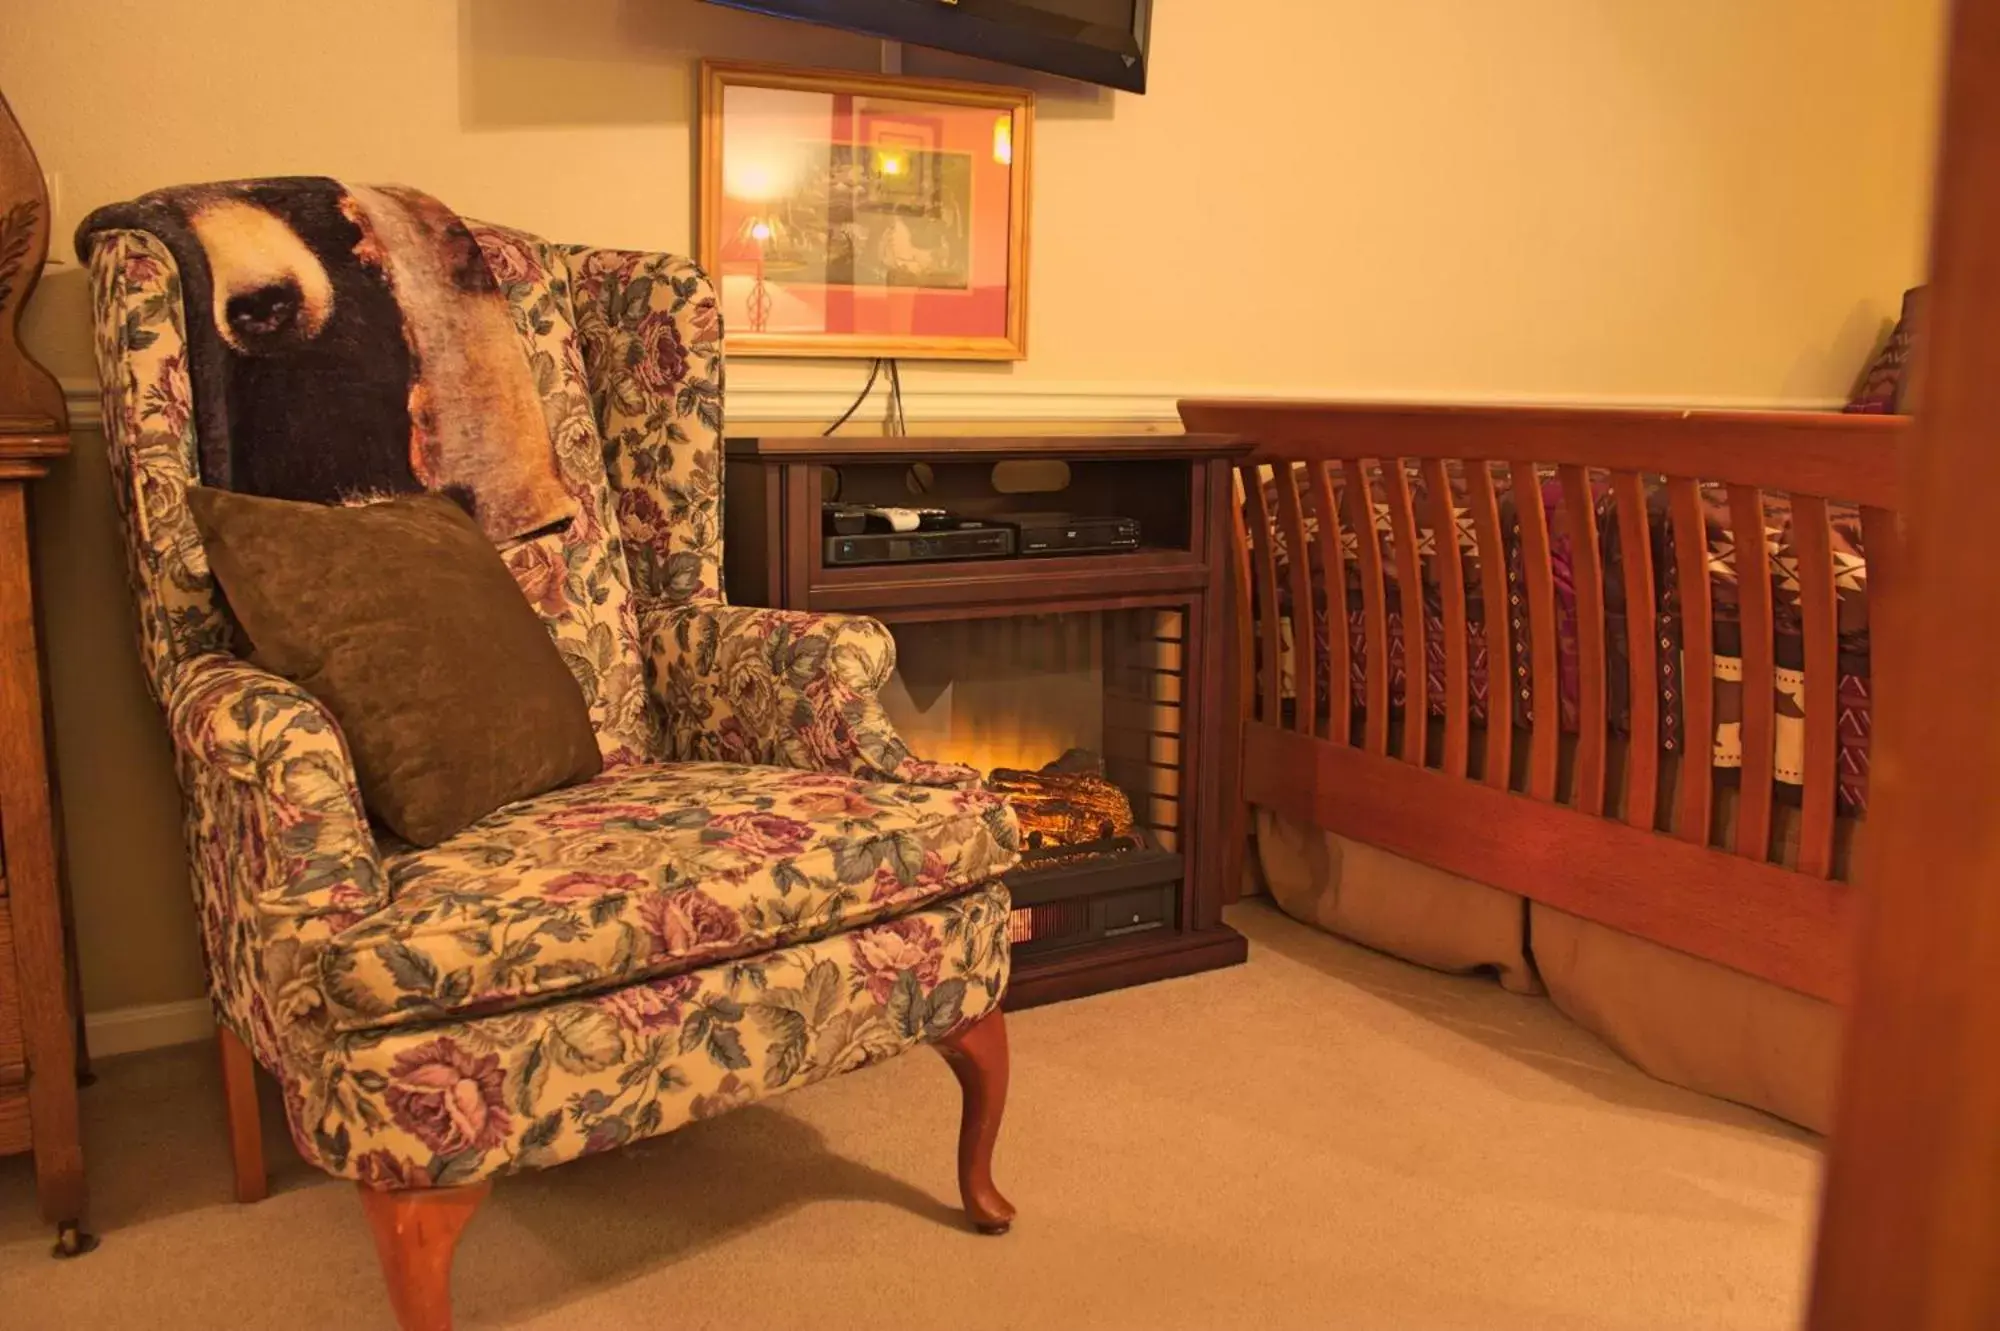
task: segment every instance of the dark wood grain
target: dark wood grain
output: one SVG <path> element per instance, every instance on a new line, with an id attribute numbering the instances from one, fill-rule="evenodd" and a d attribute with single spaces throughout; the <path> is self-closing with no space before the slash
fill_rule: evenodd
<path id="1" fill-rule="evenodd" d="M 1581 466 L 1563 466 L 1559 471 L 1569 542 L 1576 615 L 1578 683 L 1578 732 L 1573 804 L 1582 811 L 1593 814 L 1603 812 L 1608 739 L 1606 626 L 1603 565 L 1589 471 Z"/>
<path id="2" fill-rule="evenodd" d="M 1108 945 L 1017 962 L 1002 1006 L 1011 1012 L 1048 1004 L 1239 964 L 1246 960 L 1248 944 L 1242 935 L 1225 925 L 1204 929 L 1154 933 Z"/>
<path id="3" fill-rule="evenodd" d="M 2000 839 L 1992 835 L 1994 792 L 2000 789 L 2000 716 L 1967 696 L 2000 674 L 2000 578 L 1976 549 L 2000 484 L 2000 248 L 2000 7 L 1968 3 L 1952 6 L 1930 283 L 1917 392 L 1918 430 L 1907 468 L 1907 543 L 1898 549 L 1879 518 L 1863 526 L 1869 565 L 1875 719 L 1868 830 L 1860 871 L 1868 902 L 1828 1162 L 1808 1323 L 1811 1331 L 1943 1331 L 2000 1324 L 2000 992 Z M 1895 568 L 1879 585 L 1874 567 L 1879 550 Z M 1874 612 L 1893 589 L 1886 617 Z"/>
<path id="4" fill-rule="evenodd" d="M 1215 810 L 1225 844 L 1221 858 L 1221 897 L 1225 902 L 1241 898 L 1244 860 L 1248 852 L 1250 811 L 1240 797 L 1243 728 L 1252 715 L 1255 686 L 1254 659 L 1255 626 L 1252 613 L 1251 577 L 1247 531 L 1244 521 L 1241 476 L 1233 466 L 1216 465 L 1210 481 L 1224 491 L 1231 541 L 1228 550 L 1214 552 L 1217 559 L 1227 559 L 1229 577 L 1215 579 L 1225 591 L 1229 629 L 1224 708 L 1220 722 L 1227 727 L 1216 762 Z"/>
<path id="5" fill-rule="evenodd" d="M 1797 867 L 1802 872 L 1825 878 L 1832 873 L 1838 764 L 1838 607 L 1827 501 L 1813 496 L 1792 496 L 1792 545 L 1797 561 L 1805 684 L 1802 806 Z"/>
<path id="6" fill-rule="evenodd" d="M 815 604 L 816 583 L 825 580 L 819 469 L 816 465 L 797 465 L 778 469 L 773 482 L 780 488 L 779 512 L 785 535 L 776 548 L 781 557 L 778 564 L 780 579 L 777 604 L 778 608 L 811 609 L 829 608 Z"/>
<path id="7" fill-rule="evenodd" d="M 18 1086 L 0 1086 L 0 1156 L 32 1150 L 33 1138 L 29 1100 L 25 1088 Z"/>
<path id="8" fill-rule="evenodd" d="M 1753 487 L 1731 486 L 1728 493 L 1737 572 L 1739 631 L 1741 635 L 1742 761 L 1734 846 L 1739 855 L 1760 859 L 1768 855 L 1774 791 L 1775 689 L 1774 627 L 1770 555 L 1766 537 L 1766 519 L 1761 492 Z"/>
<path id="9" fill-rule="evenodd" d="M 1811 995 L 1838 1001 L 1847 993 L 1856 894 L 1847 885 L 1804 877 L 1784 868 L 1678 841 L 1565 806 L 1512 794 L 1254 722 L 1246 738 L 1246 798 L 1259 806 L 1710 960 Z"/>
<path id="10" fill-rule="evenodd" d="M 1509 789 L 1511 777 L 1512 704 L 1514 681 L 1505 545 L 1490 461 L 1474 459 L 1463 464 L 1474 531 L 1486 637 L 1488 698 L 1482 772 L 1484 784 L 1499 790 Z"/>
<path id="11" fill-rule="evenodd" d="M 38 284 L 50 246 L 52 215 L 44 185 L 44 172 L 4 96 L 0 94 L 0 233 L 0 326 L 0 436 L 41 437 L 60 442 L 57 451 L 66 450 L 68 425 L 65 397 L 57 378 L 22 348 L 18 331 L 20 320 Z M 8 474 L 9 450 L 0 445 L 0 475 Z"/>
<path id="12" fill-rule="evenodd" d="M 1555 600 L 1551 548 L 1538 471 L 1533 461 L 1515 461 L 1510 464 L 1514 513 L 1520 527 L 1520 554 L 1528 617 L 1532 717 L 1526 792 L 1535 799 L 1551 800 L 1555 798 L 1560 734 L 1560 703 Z"/>
<path id="13" fill-rule="evenodd" d="M 733 436 L 725 440 L 725 457 L 785 461 L 805 461 L 825 465 L 853 462 L 983 458 L 1136 459 L 1234 457 L 1247 451 L 1246 441 L 1234 433 L 1193 431 L 1182 434 L 1098 435 L 884 436 L 859 435 Z"/>
<path id="14" fill-rule="evenodd" d="M 782 495 L 778 470 L 747 462 L 727 462 L 724 491 L 725 527 L 729 537 L 724 544 L 724 597 L 736 603 L 770 605 L 781 603 Z"/>
<path id="15" fill-rule="evenodd" d="M 1907 449 L 1909 423 L 1900 417 L 1822 412 L 1747 412 L 1472 406 L 1434 406 L 1198 399 L 1180 403 L 1181 416 L 1191 430 L 1229 430 L 1257 440 L 1253 459 L 1341 460 L 1392 454 L 1412 459 L 1488 457 L 1500 446 L 1510 458 L 1677 476 L 1811 494 L 1893 509 L 1899 501 L 1898 461 Z"/>
<path id="16" fill-rule="evenodd" d="M 1405 675 L 1400 753 L 1402 760 L 1424 766 L 1429 713 L 1424 574 L 1416 517 L 1407 471 L 1400 458 L 1384 458 L 1380 463 L 1391 528 L 1401 617 Z"/>
<path id="17" fill-rule="evenodd" d="M 962 1203 L 975 1228 L 986 1234 L 1005 1234 L 1015 1217 L 1015 1208 L 999 1191 L 992 1177 L 992 1157 L 1002 1123 L 1011 1071 L 1004 1015 L 996 1009 L 940 1040 L 937 1047 L 960 1084 L 963 1100 L 957 1164 Z"/>
<path id="18" fill-rule="evenodd" d="M 1178 711 L 1179 787 L 1161 796 L 1174 802 L 1177 849 L 1187 860 L 1173 927 L 1144 937 L 1016 958 L 1008 1007 L 1047 1002 L 1241 962 L 1244 940 L 1221 923 L 1222 907 L 1241 878 L 1249 812 L 1240 797 L 1241 729 L 1257 670 L 1251 645 L 1265 631 L 1249 613 L 1257 573 L 1235 481 L 1249 442 L 1235 437 L 1147 435 L 1126 437 L 1065 436 L 956 439 L 925 437 L 729 441 L 731 493 L 767 496 L 753 520 L 773 529 L 766 563 L 774 571 L 771 601 L 783 607 L 868 615 L 896 626 L 972 619 L 1167 610 L 1184 614 Z M 937 483 L 957 494 L 976 490 L 967 477 L 1009 457 L 1069 461 L 1071 479 L 1099 497 L 1117 495 L 1121 483 L 1158 489 L 1134 500 L 1178 546 L 1109 554 L 831 568 L 824 563 L 819 503 L 828 467 L 844 461 L 892 471 L 901 484 L 900 463 L 932 462 Z M 725 552 L 739 539 L 743 506 L 729 507 Z M 851 467 L 841 475 L 842 492 L 866 479 Z M 1256 588 L 1265 605 L 1276 605 L 1275 569 L 1272 585 Z M 1281 517 L 1267 510 L 1258 529 Z M 1275 706 L 1280 690 L 1265 691 Z"/>
<path id="19" fill-rule="evenodd" d="M 1279 611 L 1279 592 L 1273 541 L 1275 530 L 1259 468 L 1246 468 L 1240 473 L 1245 497 L 1246 518 L 1252 537 L 1250 550 L 1257 609 L 1259 683 L 1254 713 L 1260 719 L 1274 723 L 1282 716 L 1282 623 Z"/>
<path id="20" fill-rule="evenodd" d="M 1286 465 L 1272 469 L 1277 499 L 1279 527 L 1287 556 L 1292 628 L 1293 727 L 1304 733 L 1314 733 L 1318 702 L 1319 636 L 1316 626 L 1312 580 L 1313 556 L 1306 530 L 1296 468 Z"/>
<path id="21" fill-rule="evenodd" d="M 38 1198 L 46 1221 L 71 1226 L 83 1217 L 85 1190 L 76 1083 L 75 1021 L 71 1009 L 53 822 L 32 582 L 25 484 L 0 478 L 0 860 L 5 862 L 14 959 L 19 985 L 19 1016 L 26 1054 Z"/>
<path id="22" fill-rule="evenodd" d="M 1628 668 L 1629 743 L 1627 748 L 1623 798 L 1625 822 L 1635 827 L 1652 828 L 1656 819 L 1660 750 L 1655 738 L 1659 733 L 1658 634 L 1655 585 L 1645 479 L 1633 472 L 1616 472 L 1612 478 L 1622 574 Z"/>
<path id="23" fill-rule="evenodd" d="M 1201 593 L 1187 601 L 1180 648 L 1190 671 L 1179 736 L 1183 797 L 1179 837 L 1195 868 L 1182 884 L 1180 928 L 1196 931 L 1219 926 L 1224 904 L 1240 897 L 1248 832 L 1248 811 L 1240 796 L 1243 727 L 1248 717 L 1235 707 L 1235 665 L 1241 658 L 1231 631 L 1233 613 L 1229 568 L 1235 554 L 1232 543 L 1219 539 L 1201 545 L 1210 580 Z M 1239 512 L 1232 489 L 1233 466 L 1223 459 L 1211 459 L 1193 468 L 1200 489 L 1190 497 L 1198 512 L 1206 513 L 1199 527 L 1218 533 L 1229 530 L 1232 515 Z"/>
<path id="24" fill-rule="evenodd" d="M 17 1087 L 26 1081 L 26 1049 L 20 1018 L 20 1001 L 9 917 L 4 905 L 4 879 L 0 879 L 0 1088 Z"/>
<path id="25" fill-rule="evenodd" d="M 1326 600 L 1322 648 L 1329 662 L 1328 738 L 1338 743 L 1349 743 L 1353 705 L 1351 648 L 1347 612 L 1347 584 L 1342 522 L 1331 465 L 1320 463 L 1309 466 L 1311 481 L 1308 493 L 1320 536 L 1314 547 Z"/>
<path id="26" fill-rule="evenodd" d="M 1462 776 L 1467 773 L 1470 729 L 1469 674 L 1470 641 L 1464 571 L 1453 492 L 1444 461 L 1431 458 L 1422 467 L 1435 554 L 1434 568 L 1442 605 L 1444 672 L 1444 723 L 1440 769 L 1448 774 Z"/>
<path id="27" fill-rule="evenodd" d="M 1697 480 L 1671 476 L 1667 480 L 1682 646 L 1682 755 L 1677 781 L 1674 830 L 1683 839 L 1699 846 L 1709 844 L 1713 804 L 1714 695 L 1713 615 L 1704 508 Z"/>
<path id="28" fill-rule="evenodd" d="M 1344 461 L 1345 497 L 1348 508 L 1348 528 L 1355 533 L 1363 608 L 1365 679 L 1363 743 L 1369 752 L 1386 755 L 1388 748 L 1390 698 L 1385 573 L 1366 463 L 1359 458 Z"/>
<path id="29" fill-rule="evenodd" d="M 796 575 L 805 588 L 794 608 L 848 612 L 870 612 L 877 608 L 956 607 L 967 604 L 1032 606 L 1057 599 L 1199 591 L 1208 585 L 1210 569 L 1186 552 L 1142 551 L 1133 553 L 1023 559 L 972 560 L 933 564 L 894 564 L 847 568 L 824 568 L 812 575 L 801 563 Z"/>
<path id="30" fill-rule="evenodd" d="M 72 1239 L 78 1234 L 86 1200 L 76 1084 L 78 1015 L 74 1007 L 58 852 L 29 537 L 26 483 L 40 477 L 69 447 L 64 397 L 57 380 L 21 348 L 17 327 L 48 253 L 50 216 L 40 168 L 5 99 L 0 97 L 0 279 L 0 880 L 0 908 L 11 936 L 0 950 L 0 966 L 12 965 L 12 995 L 0 994 L 0 1025 L 12 1028 L 1 1040 L 14 1069 L 0 1078 L 26 1077 L 25 1097 L 0 1092 L 0 1152 L 33 1149 L 38 1200 L 43 1217 Z M 26 1134 L 10 1103 L 27 1109 Z"/>

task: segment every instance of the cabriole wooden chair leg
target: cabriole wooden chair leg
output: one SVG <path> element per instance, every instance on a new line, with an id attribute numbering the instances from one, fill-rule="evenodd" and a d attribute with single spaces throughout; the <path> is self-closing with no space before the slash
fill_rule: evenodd
<path id="1" fill-rule="evenodd" d="M 386 1191 L 360 1186 L 361 1200 L 372 1230 L 385 1282 L 401 1331 L 449 1331 L 452 1325 L 450 1283 L 451 1266 L 458 1240 L 474 1212 L 491 1190 L 490 1180 L 467 1186 L 426 1190 Z"/>
<path id="2" fill-rule="evenodd" d="M 217 1037 L 225 1091 L 227 1119 L 231 1145 L 236 1200 L 240 1203 L 260 1202 L 267 1194 L 268 1187 L 255 1078 L 256 1064 L 253 1056 L 242 1040 L 226 1027 L 218 1026 Z"/>
<path id="3" fill-rule="evenodd" d="M 1008 1046 L 1002 1013 L 997 1009 L 940 1041 L 937 1047 L 956 1075 L 964 1095 L 958 1155 L 959 1181 L 964 1208 L 981 1233 L 1000 1234 L 1008 1231 L 1016 1211 L 993 1183 L 991 1164 L 1005 1106 L 1009 1076 Z"/>

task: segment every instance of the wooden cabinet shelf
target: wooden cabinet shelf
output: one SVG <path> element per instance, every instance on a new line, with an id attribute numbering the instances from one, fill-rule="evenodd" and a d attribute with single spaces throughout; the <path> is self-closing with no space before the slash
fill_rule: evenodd
<path id="1" fill-rule="evenodd" d="M 1022 1007 L 1240 962 L 1245 940 L 1220 922 L 1223 883 L 1236 860 L 1225 844 L 1227 789 L 1239 736 L 1228 677 L 1233 664 L 1225 613 L 1232 466 L 1245 447 L 1230 436 L 1196 435 L 933 438 L 758 438 L 727 441 L 725 481 L 725 589 L 731 602 L 875 616 L 897 636 L 900 667 L 884 701 L 919 753 L 989 769 L 1092 760 L 1131 805 L 1136 838 L 1165 874 L 1134 873 L 1129 863 L 1023 879 L 1016 903 L 1016 964 L 1007 1004 Z M 1120 552 L 828 566 L 821 505 L 834 500 L 932 507 L 989 520 L 1052 510 L 1138 522 L 1141 546 Z"/>

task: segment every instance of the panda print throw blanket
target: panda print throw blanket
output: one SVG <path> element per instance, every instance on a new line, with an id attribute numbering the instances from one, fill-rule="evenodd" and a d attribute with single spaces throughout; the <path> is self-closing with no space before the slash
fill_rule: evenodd
<path id="1" fill-rule="evenodd" d="M 94 211 L 79 228 L 76 250 L 87 259 L 95 237 L 115 229 L 148 232 L 163 243 L 180 268 L 202 483 L 246 493 L 324 503 L 362 502 L 391 494 L 436 490 L 458 499 L 497 545 L 554 527 L 572 517 L 575 503 L 563 487 L 523 337 L 469 227 L 439 201 L 408 187 L 346 185 L 327 178 L 291 177 L 174 187 Z"/>

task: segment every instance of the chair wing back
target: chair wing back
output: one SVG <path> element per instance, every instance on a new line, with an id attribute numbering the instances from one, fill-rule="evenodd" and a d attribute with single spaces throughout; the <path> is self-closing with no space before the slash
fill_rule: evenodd
<path id="1" fill-rule="evenodd" d="M 667 256 L 556 247 L 520 231 L 470 224 L 508 300 L 541 396 L 563 483 L 578 501 L 576 517 L 562 530 L 512 544 L 501 551 L 524 593 L 542 615 L 585 695 L 607 764 L 654 760 L 662 753 L 659 716 L 646 685 L 636 622 L 640 604 L 719 597 L 721 346 L 713 296 L 692 263 Z M 151 691 L 165 705 L 180 664 L 199 654 L 228 651 L 230 627 L 185 503 L 185 490 L 200 479 L 180 277 L 164 244 L 144 232 L 118 230 L 98 237 L 90 259 L 105 428 L 139 619 L 142 657 Z M 581 294 L 572 306 L 572 271 Z"/>
<path id="2" fill-rule="evenodd" d="M 589 388 L 605 447 L 605 461 L 638 612 L 721 599 L 722 519 L 723 340 L 719 306 L 709 280 L 690 259 L 669 254 L 572 247 L 566 251 Z"/>
<path id="3" fill-rule="evenodd" d="M 100 238 L 90 260 L 104 428 L 136 605 L 142 662 L 151 693 L 165 707 L 179 666 L 196 655 L 229 650 L 229 628 L 184 497 L 199 472 L 180 278 L 164 244 L 149 234 L 123 230 Z"/>

